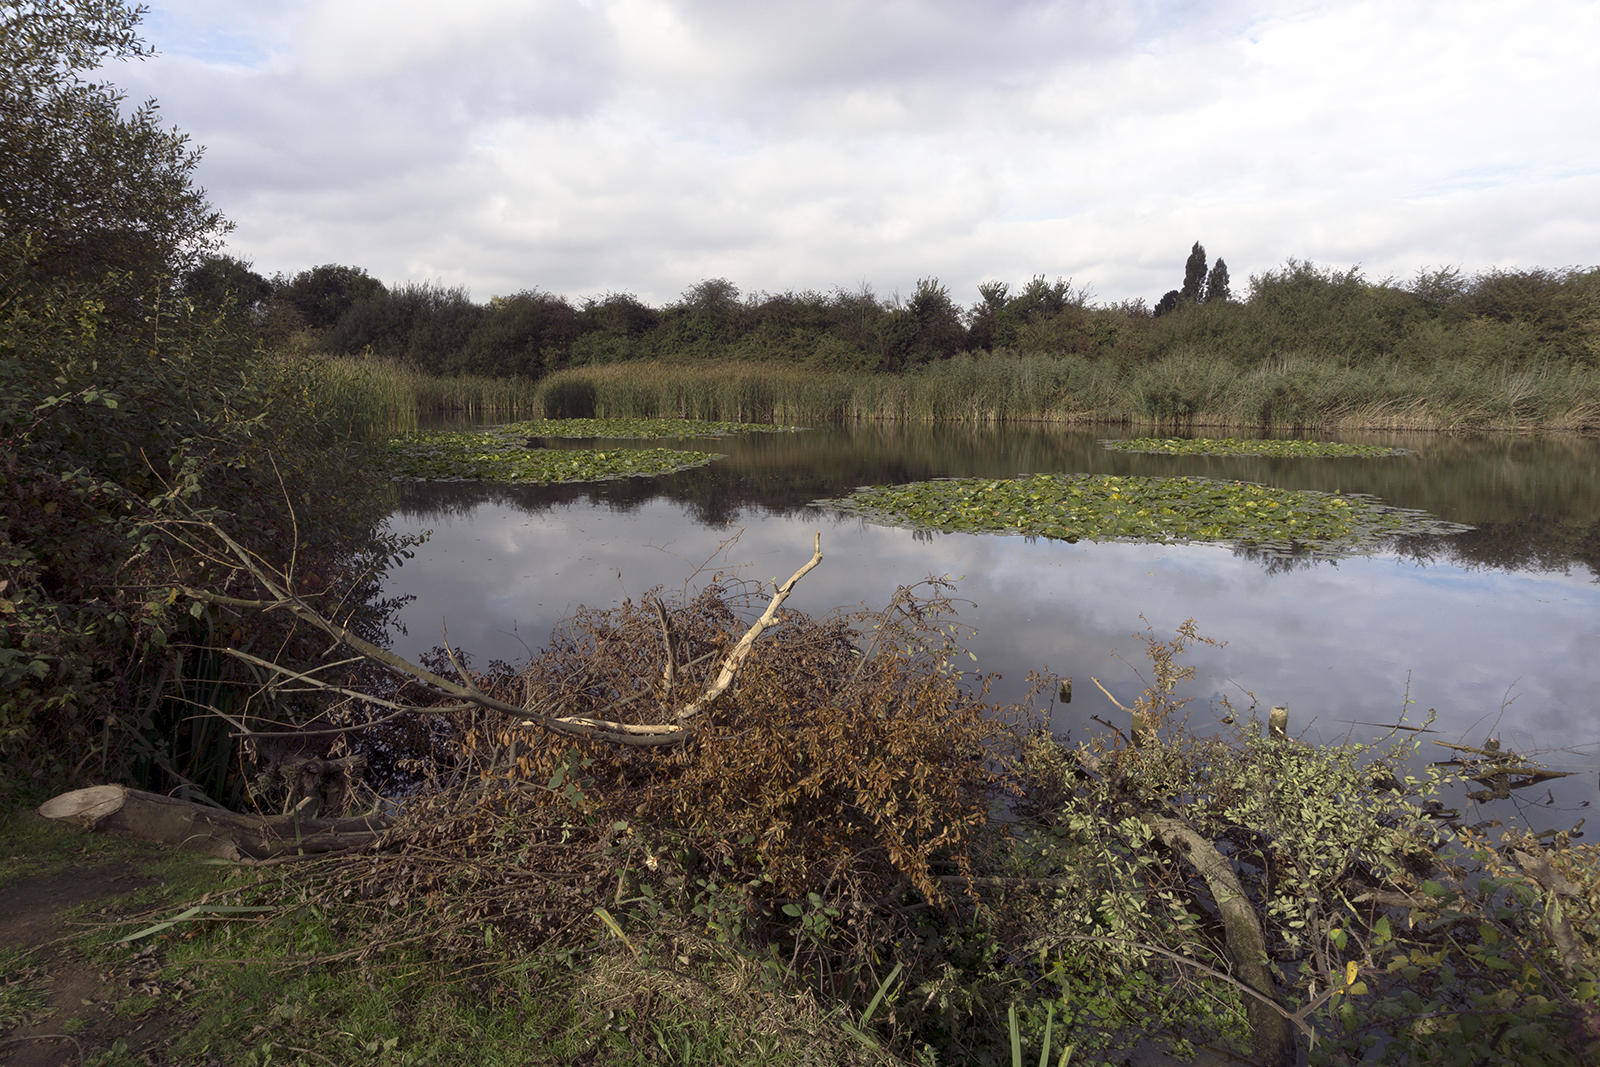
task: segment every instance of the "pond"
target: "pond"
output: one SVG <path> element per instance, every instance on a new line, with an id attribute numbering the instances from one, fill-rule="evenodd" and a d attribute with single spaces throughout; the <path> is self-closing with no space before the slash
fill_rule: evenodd
<path id="1" fill-rule="evenodd" d="M 545 487 L 462 483 L 397 482 L 396 531 L 433 533 L 414 558 L 390 577 L 389 592 L 410 595 L 394 650 L 412 656 L 449 639 L 480 662 L 521 660 L 578 606 L 606 607 L 661 586 L 677 589 L 719 571 L 762 580 L 785 579 L 810 556 L 813 532 L 820 530 L 825 561 L 800 584 L 789 605 L 810 613 L 886 603 L 896 588 L 934 575 L 955 578 L 978 669 L 1002 675 L 994 697 L 1020 699 L 1029 669 L 1074 677 L 1073 703 L 1048 706 L 1053 730 L 1083 738 L 1095 715 L 1120 723 L 1123 717 L 1089 682 L 1093 676 L 1126 705 L 1143 689 L 1142 631 L 1168 638 L 1186 618 L 1226 647 L 1194 651 L 1194 722 L 1210 721 L 1217 698 L 1289 707 L 1292 733 L 1314 741 L 1370 740 L 1404 711 L 1414 726 L 1436 709 L 1433 739 L 1481 744 L 1489 736 L 1573 775 L 1518 796 L 1537 829 L 1575 824 L 1600 791 L 1600 443 L 1587 438 L 1342 434 L 1336 440 L 1410 450 L 1382 458 L 1281 458 L 1160 455 L 1107 450 L 1101 440 L 1136 436 L 1116 426 L 1089 430 L 860 425 L 647 444 L 724 453 L 710 465 L 652 478 Z M 1392 538 L 1370 555 L 1314 560 L 1208 544 L 1138 544 L 896 529 L 812 504 L 863 487 L 954 477 L 1004 478 L 1036 473 L 1178 476 L 1236 479 L 1284 489 L 1363 493 L 1473 530 Z M 549 441 L 552 447 L 594 446 L 595 441 Z"/>

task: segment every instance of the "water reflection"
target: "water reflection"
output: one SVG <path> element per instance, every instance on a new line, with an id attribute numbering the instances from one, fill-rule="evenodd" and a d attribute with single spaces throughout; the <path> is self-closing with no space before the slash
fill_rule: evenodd
<path id="1" fill-rule="evenodd" d="M 1413 449 L 1412 455 L 1374 459 L 1320 459 L 1241 457 L 1171 457 L 1106 451 L 1098 442 L 1115 431 L 867 425 L 717 439 L 713 450 L 727 455 L 711 465 L 666 477 L 560 487 L 407 484 L 400 488 L 399 510 L 410 517 L 459 510 L 490 501 L 531 511 L 579 499 L 622 512 L 657 498 L 679 501 L 702 523 L 715 526 L 739 521 L 751 509 L 784 515 L 808 508 L 812 500 L 845 495 L 860 485 L 903 483 L 941 477 L 1001 477 L 1040 472 L 1162 476 L 1192 475 L 1250 481 L 1282 488 L 1367 493 L 1397 507 L 1417 509 L 1476 529 L 1460 536 L 1405 538 L 1392 547 L 1397 553 L 1424 561 L 1507 569 L 1565 570 L 1575 566 L 1600 575 L 1600 440 L 1571 437 L 1446 437 L 1416 434 L 1343 434 L 1341 440 Z M 1270 567 L 1285 567 L 1274 555 L 1244 553 Z M 588 447 L 594 442 L 551 441 L 563 447 Z M 704 441 L 684 441 L 680 447 L 706 447 Z"/>
<path id="2" fill-rule="evenodd" d="M 438 643 L 441 629 L 480 658 L 520 659 L 580 604 L 601 606 L 687 581 L 702 563 L 756 578 L 786 577 L 809 554 L 810 531 L 821 528 L 826 559 L 790 602 L 806 612 L 884 603 L 897 586 L 934 574 L 957 576 L 981 669 L 1002 673 L 1001 699 L 1020 694 L 1027 670 L 1046 667 L 1079 680 L 1075 704 L 1051 710 L 1055 730 L 1080 732 L 1087 717 L 1110 709 L 1087 682 L 1092 674 L 1127 704 L 1139 690 L 1141 616 L 1163 636 L 1189 616 L 1227 648 L 1197 655 L 1197 717 L 1216 696 L 1290 705 L 1294 730 L 1321 740 L 1374 734 L 1352 722 L 1387 722 L 1436 707 L 1441 740 L 1497 736 L 1521 751 L 1581 746 L 1581 755 L 1552 754 L 1551 765 L 1584 773 L 1550 785 L 1547 825 L 1571 825 L 1562 811 L 1596 799 L 1600 708 L 1595 689 L 1600 631 L 1600 446 L 1585 440 L 1374 435 L 1346 439 L 1417 449 L 1417 456 L 1370 460 L 1167 457 L 1107 452 L 1097 443 L 1106 433 L 865 426 L 718 440 L 727 460 L 664 478 L 549 488 L 469 485 L 397 485 L 396 527 L 435 533 L 391 585 L 414 596 L 396 651 L 416 653 Z M 1410 538 L 1378 556 L 1317 563 L 1210 546 L 1067 543 L 960 534 L 920 536 L 818 511 L 809 502 L 863 485 L 951 476 L 1007 476 L 1040 471 L 1229 477 L 1289 488 L 1363 492 L 1479 529 L 1451 538 Z M 717 546 L 737 531 L 739 540 L 721 557 Z"/>

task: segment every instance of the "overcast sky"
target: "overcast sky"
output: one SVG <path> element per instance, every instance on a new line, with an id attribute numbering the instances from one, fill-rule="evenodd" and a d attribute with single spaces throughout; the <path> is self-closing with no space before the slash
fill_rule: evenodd
<path id="1" fill-rule="evenodd" d="M 938 276 L 967 305 L 980 281 L 1069 277 L 1109 302 L 1177 288 L 1192 241 L 1227 260 L 1236 286 L 1291 257 L 1409 279 L 1421 267 L 1503 268 L 1600 264 L 1600 5 L 1588 0 L 1401 2 L 815 0 L 152 0 L 145 32 L 160 56 L 110 72 L 135 97 L 156 96 L 166 117 L 207 147 L 200 175 L 215 204 L 237 223 L 231 249 L 267 274 L 331 262 L 358 265 L 387 282 L 431 280 L 468 287 L 476 300 L 533 287 L 574 297 L 624 289 L 661 304 L 704 278 L 726 277 L 746 291 L 872 286 L 908 294 L 919 277 Z"/>

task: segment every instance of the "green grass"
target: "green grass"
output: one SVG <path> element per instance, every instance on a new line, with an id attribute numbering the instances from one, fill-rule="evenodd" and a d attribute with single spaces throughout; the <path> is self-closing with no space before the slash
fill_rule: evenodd
<path id="1" fill-rule="evenodd" d="M 340 357 L 316 360 L 325 403 L 342 403 L 357 412 L 357 431 L 378 435 L 399 430 L 415 429 L 426 420 L 452 416 L 478 421 L 494 418 L 508 419 L 537 413 L 536 384 L 526 379 L 471 376 L 443 377 L 432 375 L 396 361 L 371 358 Z"/>
<path id="2" fill-rule="evenodd" d="M 161 1062 L 273 1065 L 343 1063 L 453 1067 L 601 1064 L 796 1064 L 816 1062 L 817 1047 L 833 1049 L 820 1062 L 870 1062 L 853 1052 L 855 1041 L 811 999 L 781 996 L 734 954 L 659 959 L 619 954 L 596 927 L 594 942 L 575 954 L 487 947 L 476 961 L 442 960 L 405 945 L 375 949 L 370 932 L 338 903 L 307 899 L 299 872 L 281 867 L 259 871 L 133 840 L 93 834 L 34 815 L 32 796 L 13 806 L 3 823 L 6 845 L 24 858 L 4 868 L 12 880 L 131 862 L 138 875 L 160 881 L 62 912 L 71 939 L 65 950 L 84 967 L 138 976 L 138 987 L 103 1007 L 75 1006 L 44 1023 L 51 1032 L 74 1034 L 85 1042 L 85 1063 L 99 1067 L 135 1067 L 147 1061 L 131 1038 L 95 1048 L 96 1010 L 124 1022 L 146 1016 L 172 1040 Z M 27 948 L 0 951 L 0 1035 L 47 1010 L 49 971 L 60 963 Z M 223 916 L 180 923 L 129 943 L 128 935 L 179 915 L 203 898 L 270 906 L 265 916 Z"/>
<path id="3" fill-rule="evenodd" d="M 818 502 L 884 524 L 952 532 L 1023 534 L 1075 541 L 1082 539 L 1151 542 L 1224 542 L 1281 551 L 1336 556 L 1376 549 L 1387 539 L 1404 534 L 1454 532 L 1467 529 L 1414 511 L 1389 507 L 1367 497 L 1275 488 L 1248 483 L 1197 478 L 1162 478 L 1098 475 L 1036 475 L 1009 480 L 951 479 L 860 489 L 845 499 Z"/>
<path id="4" fill-rule="evenodd" d="M 5 1032 L 27 1021 L 49 1001 L 48 991 L 43 982 L 44 975 L 38 959 L 30 953 L 11 950 L 0 950 L 0 1034 Z"/>

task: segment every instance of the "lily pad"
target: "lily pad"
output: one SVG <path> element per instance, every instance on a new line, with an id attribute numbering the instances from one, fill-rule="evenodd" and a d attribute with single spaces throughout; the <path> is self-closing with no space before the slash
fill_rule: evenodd
<path id="1" fill-rule="evenodd" d="M 945 479 L 894 486 L 864 487 L 843 499 L 821 500 L 817 504 L 860 516 L 877 524 L 956 532 L 1023 534 L 1070 541 L 1221 542 L 1289 553 L 1334 557 L 1374 551 L 1389 539 L 1401 535 L 1458 533 L 1471 528 L 1447 522 L 1420 511 L 1390 507 L 1367 495 L 1281 489 L 1246 482 L 1190 477 L 1163 478 L 1126 476 L 1041 474 L 1010 479 Z"/>
<path id="2" fill-rule="evenodd" d="M 1165 455 L 1186 455 L 1266 457 L 1305 457 L 1309 458 L 1342 457 L 1376 458 L 1410 454 L 1411 450 L 1378 446 L 1299 440 L 1244 440 L 1232 438 L 1200 438 L 1194 439 L 1172 438 L 1137 438 L 1121 440 L 1102 440 L 1102 445 L 1108 450 Z"/>
<path id="3" fill-rule="evenodd" d="M 397 436 L 388 442 L 386 460 L 392 478 L 437 481 L 481 481 L 543 484 L 607 480 L 624 477 L 660 475 L 707 464 L 721 455 L 703 452 L 666 449 L 548 449 L 524 447 L 520 438 L 497 431 L 423 431 Z"/>
<path id="4" fill-rule="evenodd" d="M 754 432 L 793 432 L 799 428 L 772 425 L 693 420 L 673 418 L 572 418 L 568 419 L 539 419 L 515 423 L 495 428 L 497 432 L 526 437 L 563 438 L 635 438 L 648 439 L 674 437 L 715 437 Z"/>

